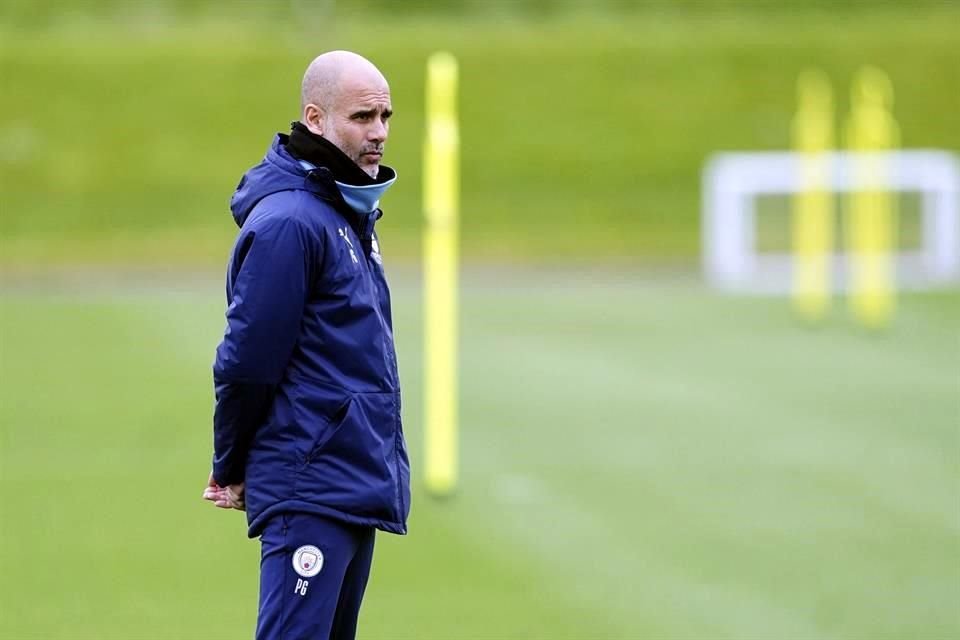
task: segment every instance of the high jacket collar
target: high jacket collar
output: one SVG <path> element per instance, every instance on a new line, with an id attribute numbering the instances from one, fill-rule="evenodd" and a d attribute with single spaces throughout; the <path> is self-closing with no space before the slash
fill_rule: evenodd
<path id="1" fill-rule="evenodd" d="M 286 143 L 287 151 L 297 159 L 305 161 L 317 167 L 324 167 L 331 171 L 335 181 L 352 186 L 364 187 L 392 182 L 397 175 L 392 168 L 381 165 L 377 177 L 373 179 L 335 145 L 326 139 L 310 131 L 305 125 L 296 120 L 291 125 L 291 130 Z"/>
<path id="2" fill-rule="evenodd" d="M 263 160 L 244 174 L 231 198 L 230 210 L 237 225 L 242 226 L 259 201 L 273 193 L 292 190 L 304 190 L 329 203 L 350 225 L 358 235 L 367 240 L 371 237 L 374 224 L 383 214 L 378 210 L 364 215 L 359 214 L 347 204 L 330 171 L 324 167 L 308 170 L 288 152 L 286 146 L 288 138 L 285 134 L 276 134 Z"/>

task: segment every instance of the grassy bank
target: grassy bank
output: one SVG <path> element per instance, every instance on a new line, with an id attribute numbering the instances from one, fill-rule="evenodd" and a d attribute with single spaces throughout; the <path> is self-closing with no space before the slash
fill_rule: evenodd
<path id="1" fill-rule="evenodd" d="M 810 64 L 826 69 L 838 94 L 838 120 L 846 113 L 848 84 L 858 66 L 868 63 L 887 69 L 897 90 L 895 110 L 906 146 L 960 149 L 960 46 L 955 27 L 960 17 L 957 5 L 855 12 L 780 12 L 642 13 L 613 17 L 564 15 L 541 21 L 490 16 L 470 20 L 427 16 L 376 22 L 312 14 L 300 20 L 247 20 L 242 13 L 183 21 L 133 14 L 94 19 L 68 13 L 45 27 L 0 24 L 0 75 L 5 98 L 0 105 L 0 264 L 26 266 L 58 262 L 222 264 L 234 232 L 225 205 L 242 172 L 261 157 L 272 135 L 297 116 L 298 84 L 305 63 L 319 51 L 339 47 L 358 50 L 378 62 L 392 82 L 396 118 L 386 160 L 399 169 L 400 180 L 384 201 L 385 250 L 394 258 L 413 258 L 419 252 L 423 70 L 425 57 L 437 48 L 454 51 L 462 66 L 463 246 L 468 260 L 525 260 L 690 259 L 698 252 L 699 176 L 705 157 L 717 150 L 787 147 L 796 74 Z"/>

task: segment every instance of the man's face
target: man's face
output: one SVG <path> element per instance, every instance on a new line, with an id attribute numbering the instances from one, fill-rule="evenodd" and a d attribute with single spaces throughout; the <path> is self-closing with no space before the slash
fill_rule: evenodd
<path id="1" fill-rule="evenodd" d="M 355 77 L 343 80 L 335 100 L 327 113 L 323 114 L 322 135 L 341 150 L 371 177 L 376 178 L 389 130 L 389 119 L 392 114 L 389 87 L 382 79 L 366 74 L 359 74 Z"/>

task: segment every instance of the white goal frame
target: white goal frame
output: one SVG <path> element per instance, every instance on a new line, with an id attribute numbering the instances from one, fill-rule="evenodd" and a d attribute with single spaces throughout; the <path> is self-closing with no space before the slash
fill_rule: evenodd
<path id="1" fill-rule="evenodd" d="M 795 194 L 801 191 L 803 155 L 793 152 L 720 153 L 710 158 L 703 172 L 702 255 L 705 276 L 712 287 L 731 292 L 782 295 L 790 293 L 793 258 L 790 253 L 759 253 L 756 244 L 756 200 L 758 196 Z M 960 282 L 960 165 L 952 153 L 936 150 L 899 150 L 880 153 L 829 152 L 822 155 L 829 167 L 825 189 L 840 193 L 878 187 L 894 192 L 919 193 L 921 198 L 921 248 L 916 251 L 894 252 L 897 289 L 924 289 L 941 287 Z M 834 247 L 833 262 L 834 289 L 844 291 L 847 286 L 847 262 L 842 246 Z M 883 162 L 885 181 L 883 185 L 870 184 L 864 173 L 854 170 L 859 161 Z"/>

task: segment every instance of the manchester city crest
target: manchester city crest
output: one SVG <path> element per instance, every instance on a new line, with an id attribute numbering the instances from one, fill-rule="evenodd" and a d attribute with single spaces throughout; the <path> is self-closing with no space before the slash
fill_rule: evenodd
<path id="1" fill-rule="evenodd" d="M 311 545 L 305 545 L 300 547 L 294 552 L 292 560 L 293 567 L 297 574 L 307 578 L 315 576 L 321 571 L 324 559 L 322 552 L 315 546 Z"/>

